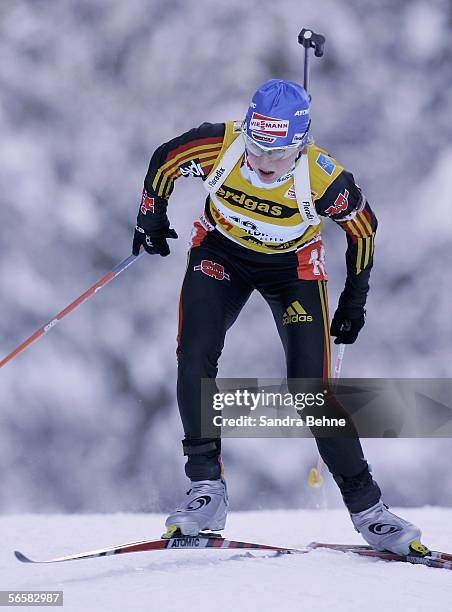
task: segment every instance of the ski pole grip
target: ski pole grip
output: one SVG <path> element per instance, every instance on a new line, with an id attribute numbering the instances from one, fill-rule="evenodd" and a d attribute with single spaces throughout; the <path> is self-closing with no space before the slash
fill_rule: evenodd
<path id="1" fill-rule="evenodd" d="M 313 48 L 316 57 L 322 57 L 324 53 L 325 36 L 318 34 L 307 28 L 303 28 L 300 33 L 298 37 L 298 42 L 306 49 Z"/>

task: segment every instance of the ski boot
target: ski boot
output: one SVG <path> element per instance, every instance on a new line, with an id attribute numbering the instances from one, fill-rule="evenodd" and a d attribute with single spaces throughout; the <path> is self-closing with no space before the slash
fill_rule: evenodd
<path id="1" fill-rule="evenodd" d="M 226 521 L 228 504 L 228 498 L 225 480 L 219 479 L 217 480 L 205 480 L 192 482 L 191 487 L 187 492 L 188 499 L 173 513 L 166 520 L 165 525 L 167 528 L 167 532 L 164 536 L 169 537 L 179 531 L 182 535 L 189 536 L 196 536 L 202 530 L 218 531 L 224 529 Z"/>
<path id="2" fill-rule="evenodd" d="M 380 501 L 371 507 L 359 513 L 351 513 L 351 518 L 355 528 L 359 532 L 369 545 L 377 550 L 382 551 L 387 550 L 396 554 L 402 555 L 406 555 L 414 553 L 424 555 L 428 553 L 428 549 L 420 543 L 421 532 L 419 528 L 405 520 L 390 512 L 383 502 Z"/>

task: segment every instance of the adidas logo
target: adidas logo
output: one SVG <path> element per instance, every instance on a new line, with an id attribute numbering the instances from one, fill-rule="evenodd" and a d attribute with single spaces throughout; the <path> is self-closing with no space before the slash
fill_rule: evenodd
<path id="1" fill-rule="evenodd" d="M 294 301 L 286 310 L 283 315 L 283 325 L 294 323 L 300 323 L 311 322 L 313 321 L 313 317 L 307 313 L 301 305 L 299 301 Z"/>

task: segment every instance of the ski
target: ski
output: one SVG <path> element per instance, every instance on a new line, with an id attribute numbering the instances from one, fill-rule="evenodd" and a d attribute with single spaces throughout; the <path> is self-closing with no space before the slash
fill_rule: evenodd
<path id="1" fill-rule="evenodd" d="M 412 564 L 420 564 L 430 567 L 447 569 L 452 570 L 452 554 L 438 551 L 430 551 L 426 554 L 413 553 L 408 555 L 400 555 L 387 551 L 378 551 L 366 545 L 350 545 L 312 542 L 305 548 L 298 549 L 226 539 L 216 533 L 207 532 L 194 536 L 185 536 L 176 533 L 168 537 L 163 537 L 159 539 L 134 542 L 112 547 L 43 560 L 33 560 L 18 550 L 14 552 L 16 559 L 25 563 L 53 563 L 139 552 L 162 550 L 204 550 L 208 549 L 225 550 L 250 550 L 272 552 L 279 554 L 305 554 L 317 549 L 321 549 L 351 553 L 361 556 L 375 558 L 386 561 L 405 562 Z"/>
<path id="2" fill-rule="evenodd" d="M 346 552 L 373 551 L 375 552 L 375 549 L 367 545 L 355 544 L 351 545 L 335 544 L 325 544 L 316 542 L 312 542 L 309 546 L 313 548 L 329 548 L 335 550 L 345 550 Z M 452 553 L 448 553 L 436 551 L 429 551 L 429 555 L 433 556 L 438 559 L 452 561 Z"/>
<path id="3" fill-rule="evenodd" d="M 308 545 L 309 550 L 321 549 L 341 551 L 342 552 L 348 552 L 362 556 L 371 557 L 387 561 L 406 562 L 412 564 L 421 564 L 429 567 L 447 569 L 452 570 L 452 554 L 438 551 L 430 551 L 426 554 L 419 554 L 414 552 L 407 555 L 400 555 L 387 551 L 378 551 L 369 546 L 363 545 L 348 545 L 313 542 Z"/>
<path id="4" fill-rule="evenodd" d="M 183 550 L 192 549 L 196 550 L 205 549 L 233 549 L 260 550 L 270 552 L 280 553 L 309 552 L 308 550 L 299 550 L 276 546 L 239 541 L 226 539 L 217 534 L 208 532 L 206 533 L 201 533 L 197 536 L 185 536 L 176 534 L 170 537 L 154 540 L 150 540 L 130 543 L 112 547 L 106 548 L 43 560 L 34 560 L 19 551 L 14 551 L 15 558 L 24 563 L 53 563 L 123 554 L 127 553 L 162 550 Z"/>

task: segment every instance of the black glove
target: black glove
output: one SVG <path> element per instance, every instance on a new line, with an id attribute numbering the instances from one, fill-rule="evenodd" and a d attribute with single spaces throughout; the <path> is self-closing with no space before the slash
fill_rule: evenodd
<path id="1" fill-rule="evenodd" d="M 170 228 L 170 224 L 166 212 L 167 204 L 166 200 L 156 197 L 150 197 L 144 188 L 139 212 L 137 218 L 137 223 L 134 234 L 132 252 L 133 256 L 138 256 L 141 246 L 150 254 L 159 254 L 163 256 L 169 255 L 170 251 L 167 238 L 178 238 L 176 231 Z"/>
<path id="2" fill-rule="evenodd" d="M 363 308 L 361 316 L 354 314 L 353 317 L 349 316 L 346 311 L 340 307 L 338 307 L 333 317 L 330 330 L 331 336 L 336 337 L 334 344 L 353 344 L 356 340 L 360 331 L 364 325 L 366 312 Z"/>
<path id="3" fill-rule="evenodd" d="M 132 254 L 138 257 L 141 245 L 148 254 L 159 254 L 162 256 L 166 256 L 170 254 L 170 249 L 166 238 L 178 239 L 178 235 L 174 229 L 170 228 L 168 222 L 168 226 L 165 230 L 155 231 L 147 230 L 137 225 L 135 229 L 133 241 Z"/>

